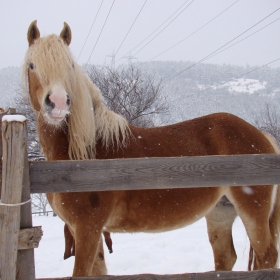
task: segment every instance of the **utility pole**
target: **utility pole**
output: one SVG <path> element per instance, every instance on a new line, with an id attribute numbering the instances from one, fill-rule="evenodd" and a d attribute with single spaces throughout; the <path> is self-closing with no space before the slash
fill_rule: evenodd
<path id="1" fill-rule="evenodd" d="M 114 51 L 113 52 L 111 55 L 107 55 L 106 57 L 111 57 L 112 59 L 111 58 L 111 63 L 110 64 L 113 69 L 115 68 L 115 57 L 116 55 Z"/>
<path id="2" fill-rule="evenodd" d="M 134 59 L 139 59 L 135 57 L 130 54 L 129 55 L 122 57 L 127 59 L 126 63 L 127 62 L 130 64 L 133 58 Z"/>

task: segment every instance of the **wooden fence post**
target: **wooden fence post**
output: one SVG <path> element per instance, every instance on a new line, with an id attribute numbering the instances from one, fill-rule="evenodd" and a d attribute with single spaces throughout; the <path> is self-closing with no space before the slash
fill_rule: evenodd
<path id="1" fill-rule="evenodd" d="M 34 252 L 34 248 L 30 249 L 18 250 L 17 261 L 17 269 L 16 280 L 21 280 L 26 279 L 31 280 L 35 280 L 35 271 Z M 23 185 L 21 201 L 26 201 L 30 199 L 30 184 L 29 169 L 29 165 L 27 151 L 27 144 L 25 150 L 24 164 Z M 20 229 L 32 228 L 32 216 L 31 203 L 28 203 L 21 206 L 20 215 L 21 213 L 20 222 Z M 34 238 L 32 242 L 35 242 Z M 27 136 L 27 131 L 26 134 Z"/>
<path id="2" fill-rule="evenodd" d="M 2 117 L 8 113 L 9 109 L 0 108 L 0 123 L 1 125 L 2 119 Z M 2 126 L 0 125 L 0 156 L 2 160 Z M 2 179 L 2 161 L 1 159 L 0 161 L 0 168 L 1 166 L 0 171 L 0 198 L 1 200 L 1 195 Z"/>
<path id="3" fill-rule="evenodd" d="M 20 206 L 14 205 L 21 202 L 22 194 L 26 172 L 27 155 L 26 151 L 27 147 L 27 122 L 25 118 L 21 121 L 17 119 L 8 119 L 5 117 L 2 122 L 2 136 L 3 154 L 2 177 L 1 205 L 0 206 L 0 274 L 1 280 L 15 280 L 16 278 L 17 269 L 18 237 L 20 229 Z M 10 205 L 9 207 L 2 204 Z"/>

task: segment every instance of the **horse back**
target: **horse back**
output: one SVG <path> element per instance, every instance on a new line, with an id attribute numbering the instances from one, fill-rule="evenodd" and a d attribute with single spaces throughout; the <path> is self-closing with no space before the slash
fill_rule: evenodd
<path id="1" fill-rule="evenodd" d="M 130 141 L 124 149 L 113 150 L 109 150 L 104 154 L 100 154 L 100 150 L 97 149 L 97 154 L 103 158 L 128 158 L 151 157 L 169 157 L 192 156 L 217 155 L 251 154 L 266 153 L 274 153 L 273 147 L 264 135 L 258 129 L 241 119 L 233 115 L 225 113 L 218 113 L 171 125 L 152 128 L 141 128 L 130 126 L 132 135 Z M 194 222 L 209 213 L 223 195 L 227 195 L 228 191 L 228 187 L 217 186 L 210 188 L 196 188 L 161 190 L 151 190 L 127 191 L 119 193 L 120 197 L 113 212 L 114 214 L 107 224 L 109 231 L 117 231 L 121 228 L 127 231 L 156 231 L 160 229 L 168 230 L 185 226 Z M 257 187 L 256 194 L 259 192 Z M 122 218 L 116 219 L 117 216 Z"/>
<path id="2" fill-rule="evenodd" d="M 219 155 L 254 154 L 267 153 L 275 153 L 274 148 L 262 132 L 250 124 L 236 116 L 228 113 L 217 113 L 174 124 L 160 127 L 148 128 L 143 128 L 130 126 L 131 136 L 125 147 L 117 149 L 115 145 L 107 149 L 97 149 L 97 158 L 103 159 L 110 158 L 129 158 L 152 157 L 169 157 L 192 156 Z"/>

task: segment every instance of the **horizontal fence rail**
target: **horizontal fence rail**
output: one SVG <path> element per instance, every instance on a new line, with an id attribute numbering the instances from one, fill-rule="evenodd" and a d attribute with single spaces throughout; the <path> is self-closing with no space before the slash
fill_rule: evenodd
<path id="1" fill-rule="evenodd" d="M 249 271 L 251 272 L 241 271 L 220 271 L 200 273 L 191 273 L 181 274 L 165 275 L 147 274 L 133 275 L 113 276 L 109 275 L 90 277 L 74 277 L 56 278 L 52 278 L 36 279 L 39 280 L 112 280 L 110 279 L 119 280 L 170 280 L 170 279 L 175 280 L 207 280 L 211 279 L 224 280 L 239 280 L 243 279 L 250 280 L 273 280 L 280 279 L 280 269 L 265 269 L 267 270 Z"/>
<path id="2" fill-rule="evenodd" d="M 236 186 L 280 184 L 280 155 L 268 154 L 260 154 L 256 155 L 213 156 L 178 157 L 180 158 L 149 158 L 98 160 L 74 161 L 36 162 L 29 162 L 30 169 L 31 193 L 73 192 L 123 190 L 181 188 L 225 186 Z"/>

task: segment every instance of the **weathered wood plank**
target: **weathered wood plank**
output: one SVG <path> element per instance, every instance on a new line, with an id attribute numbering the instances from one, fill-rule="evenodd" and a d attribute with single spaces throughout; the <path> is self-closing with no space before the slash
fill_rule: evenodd
<path id="1" fill-rule="evenodd" d="M 32 248 L 21 250 L 20 246 L 18 246 L 17 263 L 17 276 L 16 280 L 26 279 L 33 280 L 35 279 L 35 268 L 34 253 L 34 249 Z M 27 148 L 25 152 L 24 172 L 23 183 L 22 196 L 21 201 L 28 201 L 30 198 L 30 185 L 29 168 L 27 152 Z M 21 212 L 20 229 L 22 230 L 32 228 L 32 224 L 31 203 L 28 203 L 21 206 Z M 36 243 L 35 241 L 31 243 Z"/>
<path id="2" fill-rule="evenodd" d="M 38 278 L 35 280 L 72 280 L 72 277 L 64 277 L 62 278 L 42 278 L 38 279 Z M 90 280 L 92 278 L 88 277 L 90 278 L 86 278 Z"/>
<path id="3" fill-rule="evenodd" d="M 3 161 L 2 172 L 2 180 L 1 203 L 10 204 L 16 204 L 21 202 L 22 191 L 24 178 L 24 164 L 28 158 L 26 158 L 27 132 L 26 127 L 27 123 L 26 121 L 22 122 L 12 121 L 14 122 L 3 121 L 2 124 Z M 18 237 L 20 226 L 20 206 L 7 206 L 1 205 L 0 208 L 0 257 L 0 279 L 16 279 L 16 271 L 17 273 L 16 265 L 17 259 Z"/>
<path id="4" fill-rule="evenodd" d="M 35 279 L 38 280 L 70 280 L 73 278 L 71 277 L 64 277 L 62 278 L 45 278 Z M 89 280 L 91 279 L 89 278 L 88 278 Z"/>
<path id="5" fill-rule="evenodd" d="M 16 114 L 16 109 L 14 108 L 6 108 L 8 109 L 2 108 L 0 106 L 0 123 L 2 122 L 2 118 L 4 115 L 11 114 Z M 0 124 L 0 159 L 2 159 L 2 127 Z M 2 160 L 0 160 L 0 198 L 1 200 L 1 195 L 2 179 Z"/>
<path id="6" fill-rule="evenodd" d="M 280 155 L 263 154 L 259 155 L 216 156 L 187 157 L 173 158 L 147 158 L 80 161 L 33 162 L 30 162 L 31 193 L 57 192 L 72 192 L 118 190 L 147 189 L 172 188 L 184 188 L 212 186 L 236 186 L 251 185 L 280 184 Z"/>
<path id="7" fill-rule="evenodd" d="M 0 164 L 0 198 L 1 200 L 1 196 L 2 180 L 2 126 L 0 125 L 0 159 L 1 157 Z M 0 123 L 2 122 L 2 117 L 8 113 L 9 109 L 0 108 Z"/>
<path id="8" fill-rule="evenodd" d="M 24 229 L 21 229 L 19 233 L 18 248 L 18 250 L 24 250 L 36 248 L 39 246 L 39 243 L 43 234 L 42 227 L 40 226 L 38 226 L 36 227 Z"/>
<path id="9" fill-rule="evenodd" d="M 273 280 L 280 279 L 280 269 L 268 269 L 266 270 L 261 270 L 248 272 L 244 271 L 222 271 L 199 273 L 178 274 L 174 275 L 166 275 L 146 274 L 134 275 L 112 276 L 113 275 L 90 277 L 80 277 L 52 278 L 36 279 L 39 280 L 109 280 L 113 279 L 120 280 L 143 280 L 141 279 L 150 280 L 170 280 L 168 279 L 177 280 L 207 280 L 211 279 L 228 280 L 230 279 L 235 280 L 240 280 L 244 279 L 249 280 Z"/>

